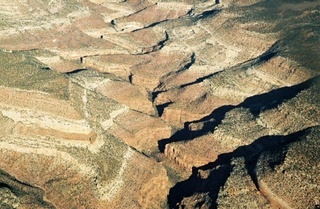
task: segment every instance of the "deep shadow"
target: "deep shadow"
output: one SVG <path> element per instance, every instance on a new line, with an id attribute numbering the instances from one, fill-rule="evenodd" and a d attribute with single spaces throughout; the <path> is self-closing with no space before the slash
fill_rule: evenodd
<path id="1" fill-rule="evenodd" d="M 299 84 L 292 86 L 288 87 L 284 87 L 277 89 L 273 90 L 269 92 L 254 96 L 248 98 L 238 105 L 239 107 L 248 108 L 252 114 L 256 117 L 263 111 L 275 108 L 282 103 L 295 97 L 299 93 L 303 90 L 310 88 L 315 81 L 320 77 L 318 76 L 317 76 Z"/>
<path id="2" fill-rule="evenodd" d="M 194 17 L 194 21 L 198 21 L 202 19 L 204 19 L 211 18 L 217 14 L 221 11 L 223 10 L 220 9 L 215 9 L 211 10 L 205 11 L 198 15 Z"/>
<path id="3" fill-rule="evenodd" d="M 196 59 L 196 57 L 194 51 L 191 55 L 191 58 L 190 62 L 189 62 L 180 69 L 174 72 L 176 74 L 178 74 L 182 72 L 187 70 L 195 63 Z"/>
<path id="4" fill-rule="evenodd" d="M 8 185 L 2 182 L 0 182 L 0 188 L 9 188 L 7 189 L 11 190 L 11 187 Z"/>
<path id="5" fill-rule="evenodd" d="M 165 152 L 164 151 L 166 144 L 173 143 L 171 142 L 186 141 L 191 140 L 197 137 L 204 135 L 209 132 L 213 130 L 215 126 L 219 125 L 224 118 L 225 114 L 229 111 L 233 109 L 235 106 L 229 105 L 228 106 L 224 106 L 220 107 L 215 110 L 209 115 L 199 120 L 191 122 L 187 122 L 184 124 L 184 128 L 180 130 L 175 133 L 169 138 L 158 141 L 159 149 L 161 152 Z M 189 130 L 189 125 L 192 123 L 197 123 L 199 122 L 203 122 L 205 123 L 202 129 L 198 131 L 193 131 Z"/>
<path id="6" fill-rule="evenodd" d="M 218 71 L 220 72 L 217 72 L 201 77 L 192 82 L 181 85 L 180 88 L 184 88 L 188 86 L 200 83 L 204 81 L 204 80 L 214 76 L 220 73 L 222 71 Z"/>
<path id="7" fill-rule="evenodd" d="M 286 150 L 289 144 L 301 140 L 307 134 L 308 134 L 311 128 L 306 129 L 286 136 L 281 135 L 277 136 L 264 136 L 245 146 L 241 146 L 232 152 L 219 155 L 217 160 L 193 169 L 192 175 L 186 180 L 178 183 L 170 189 L 168 197 L 168 204 L 170 209 L 174 209 L 178 208 L 178 204 L 182 201 L 184 197 L 189 197 L 197 193 L 208 193 L 208 194 L 212 201 L 211 208 L 217 208 L 217 202 L 218 194 L 221 188 L 225 183 L 233 170 L 233 166 L 231 163 L 232 159 L 242 157 L 245 159 L 245 168 L 247 169 L 248 173 L 256 186 L 259 190 L 257 178 L 255 171 L 255 166 L 262 152 L 269 151 L 276 153 L 281 149 L 281 153 L 286 153 Z M 199 175 L 199 170 L 210 172 L 208 178 L 201 178 Z M 275 156 L 275 163 L 281 164 L 284 159 L 283 155 Z M 268 165 L 272 168 L 273 164 Z"/>
<path id="8" fill-rule="evenodd" d="M 87 70 L 88 69 L 76 69 L 76 70 L 69 72 L 66 73 L 66 75 L 71 76 L 80 72 Z"/>
<path id="9" fill-rule="evenodd" d="M 164 47 L 166 43 L 169 39 L 169 36 L 166 30 L 165 33 L 165 39 L 159 42 L 158 41 L 158 46 L 160 46 L 159 50 Z"/>
<path id="10" fill-rule="evenodd" d="M 209 193 L 210 198 L 213 199 L 218 195 L 219 188 L 224 184 L 229 176 L 232 170 L 232 166 L 230 165 L 224 165 L 218 168 L 211 171 L 210 176 L 206 179 L 202 179 L 198 174 L 198 168 L 194 168 L 192 175 L 186 180 L 178 183 L 170 189 L 168 197 L 168 204 L 170 209 L 177 209 L 179 204 L 184 197 L 189 197 L 196 193 Z"/>
<path id="11" fill-rule="evenodd" d="M 133 74 L 130 73 L 128 77 L 129 83 L 132 84 Z"/>
<path id="12" fill-rule="evenodd" d="M 284 87 L 265 93 L 258 95 L 253 96 L 248 98 L 238 105 L 235 106 L 231 105 L 222 106 L 216 109 L 210 114 L 202 119 L 190 122 L 186 122 L 183 129 L 180 130 L 175 133 L 169 138 L 158 141 L 159 150 L 164 153 L 165 145 L 174 142 L 184 141 L 188 141 L 206 134 L 214 130 L 222 121 L 225 117 L 226 113 L 235 108 L 247 108 L 256 118 L 263 111 L 275 108 L 284 102 L 295 97 L 297 94 L 303 90 L 310 88 L 312 85 L 320 76 L 318 76 L 296 85 L 288 87 Z M 188 128 L 191 123 L 203 123 L 203 127 L 201 130 L 193 131 Z"/>
<path id="13" fill-rule="evenodd" d="M 281 41 L 276 41 L 269 49 L 257 58 L 256 62 L 261 64 L 261 63 L 269 61 L 271 59 L 280 53 L 280 49 L 279 49 L 280 47 L 279 46 Z"/>
<path id="14" fill-rule="evenodd" d="M 157 97 L 160 93 L 167 92 L 165 91 L 155 91 L 151 92 L 151 101 L 154 102 Z"/>
<path id="15" fill-rule="evenodd" d="M 51 68 L 49 67 L 41 67 L 41 69 L 47 71 L 51 70 Z"/>
<path id="16" fill-rule="evenodd" d="M 165 108 L 169 106 L 171 104 L 173 104 L 173 102 L 169 102 L 159 105 L 156 106 L 156 107 L 158 114 L 159 117 L 161 117 L 163 113 Z"/>

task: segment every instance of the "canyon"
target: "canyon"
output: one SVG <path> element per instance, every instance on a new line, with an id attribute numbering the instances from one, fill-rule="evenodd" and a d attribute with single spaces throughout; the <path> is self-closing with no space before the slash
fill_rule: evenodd
<path id="1" fill-rule="evenodd" d="M 247 208 L 320 209 L 320 146 L 320 76 L 320 0 L 295 1 L 277 0 L 93 0 L 1 0 L 0 8 L 0 208 L 8 209 L 55 208 L 104 209 L 115 208 L 176 209 Z"/>

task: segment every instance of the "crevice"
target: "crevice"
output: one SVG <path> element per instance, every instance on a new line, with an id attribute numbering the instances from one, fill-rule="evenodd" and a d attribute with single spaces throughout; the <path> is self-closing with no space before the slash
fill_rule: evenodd
<path id="1" fill-rule="evenodd" d="M 147 50 L 150 49 L 150 46 L 149 48 L 147 47 L 148 48 L 143 48 L 140 53 L 135 53 L 135 55 L 143 55 L 150 54 L 157 51 L 161 50 L 165 45 L 168 40 L 169 40 L 169 36 L 167 32 L 165 30 L 165 39 L 162 40 L 155 45 L 151 47 L 151 49 L 152 50 Z"/>
<path id="2" fill-rule="evenodd" d="M 163 91 L 153 91 L 155 92 L 151 92 L 151 101 L 154 102 L 157 97 L 160 93 L 163 93 Z"/>
<path id="3" fill-rule="evenodd" d="M 194 19 L 194 21 L 197 21 L 209 18 L 211 18 L 223 10 L 219 9 L 213 9 L 211 10 L 205 11 L 200 14 L 195 16 Z"/>
<path id="4" fill-rule="evenodd" d="M 219 72 L 215 72 L 210 74 L 196 79 L 195 81 L 181 85 L 180 88 L 184 88 L 192 85 L 201 83 L 202 82 L 207 79 L 212 77 L 215 76 L 221 72 L 220 70 Z"/>
<path id="5" fill-rule="evenodd" d="M 73 71 L 65 73 L 66 75 L 71 76 L 83 71 L 88 70 L 86 69 L 82 68 L 84 69 L 77 69 Z"/>
<path id="6" fill-rule="evenodd" d="M 195 11 L 194 5 L 186 14 L 186 16 L 192 16 L 194 13 L 194 9 Z"/>
<path id="7" fill-rule="evenodd" d="M 154 103 L 159 94 L 169 91 L 167 90 L 156 90 L 152 92 L 150 92 L 150 100 L 153 104 Z M 161 89 L 162 85 L 162 83 L 159 84 L 161 85 L 159 85 L 154 89 Z"/>
<path id="8" fill-rule="evenodd" d="M 157 46 L 154 47 L 158 47 L 158 50 L 162 49 L 165 45 L 168 40 L 169 40 L 169 36 L 166 30 L 165 33 L 165 39 L 160 41 L 161 42 L 158 42 Z"/>
<path id="9" fill-rule="evenodd" d="M 158 22 L 155 22 L 147 26 L 144 26 L 146 27 L 139 29 L 133 31 L 136 31 L 138 30 L 150 28 L 162 23 L 169 21 L 170 20 L 166 19 Z"/>
<path id="10" fill-rule="evenodd" d="M 186 65 L 185 65 L 180 69 L 174 72 L 176 74 L 178 74 L 187 70 L 194 64 L 196 60 L 196 56 L 194 52 L 192 52 L 190 62 L 186 63 Z"/>
<path id="11" fill-rule="evenodd" d="M 279 40 L 277 41 L 265 52 L 258 57 L 257 61 L 258 63 L 265 62 L 269 61 L 271 59 L 280 53 L 280 51 L 279 46 L 280 42 Z"/>
<path id="12" fill-rule="evenodd" d="M 41 67 L 41 69 L 47 71 L 51 70 L 51 68 L 49 67 Z"/>
<path id="13" fill-rule="evenodd" d="M 128 77 L 128 80 L 130 84 L 134 84 L 132 83 L 133 75 L 131 72 Z"/>
<path id="14" fill-rule="evenodd" d="M 165 87 L 164 81 L 162 81 L 172 76 L 178 75 L 178 74 L 182 73 L 190 68 L 196 61 L 196 56 L 194 52 L 193 51 L 190 57 L 190 62 L 189 60 L 179 69 L 175 71 L 170 72 L 164 75 L 160 78 L 160 84 L 154 89 L 161 89 L 164 85 Z"/>
<path id="15" fill-rule="evenodd" d="M 12 190 L 12 189 L 8 184 L 1 182 L 0 183 L 0 188 L 6 188 L 10 190 Z"/>
<path id="16" fill-rule="evenodd" d="M 158 114 L 158 115 L 160 118 L 163 114 L 165 108 L 174 103 L 172 102 L 168 102 L 160 105 L 157 105 L 156 107 Z"/>

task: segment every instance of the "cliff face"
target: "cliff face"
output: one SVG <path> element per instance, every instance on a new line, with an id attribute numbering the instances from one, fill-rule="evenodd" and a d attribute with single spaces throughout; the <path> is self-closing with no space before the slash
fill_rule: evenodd
<path id="1" fill-rule="evenodd" d="M 2 0 L 0 7 L 0 208 L 236 208 L 319 208 L 319 147 L 320 103 L 318 94 L 320 86 L 319 73 L 320 60 L 319 1 L 250 0 L 240 1 L 227 0 L 223 1 L 97 0 L 70 1 L 60 0 L 20 0 L 14 1 Z"/>

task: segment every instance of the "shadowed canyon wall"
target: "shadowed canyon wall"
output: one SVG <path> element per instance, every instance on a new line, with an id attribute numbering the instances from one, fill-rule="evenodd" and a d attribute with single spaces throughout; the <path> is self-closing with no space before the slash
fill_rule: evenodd
<path id="1" fill-rule="evenodd" d="M 299 1 L 273 0 L 200 0 L 14 0 L 1 0 L 0 8 L 0 208 L 30 209 L 35 208 L 81 208 L 85 209 L 134 208 L 189 208 L 277 208 L 320 209 L 319 154 L 320 120 L 320 49 L 320 0 Z"/>

